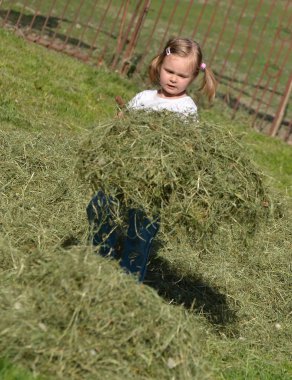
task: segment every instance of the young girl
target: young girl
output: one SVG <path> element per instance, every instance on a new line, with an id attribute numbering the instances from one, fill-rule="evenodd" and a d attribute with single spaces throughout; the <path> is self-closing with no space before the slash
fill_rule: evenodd
<path id="1" fill-rule="evenodd" d="M 154 111 L 167 110 L 188 116 L 197 116 L 197 107 L 193 100 L 187 94 L 187 89 L 192 82 L 197 78 L 200 72 L 204 73 L 200 90 L 205 93 L 210 101 L 214 98 L 217 84 L 212 71 L 203 61 L 202 51 L 198 43 L 187 38 L 172 38 L 166 44 L 162 52 L 151 61 L 149 68 L 149 75 L 151 83 L 159 86 L 159 90 L 146 90 L 139 93 L 128 103 L 127 108 L 136 110 L 143 109 L 156 110 Z"/>
<path id="2" fill-rule="evenodd" d="M 151 110 L 158 111 L 167 110 L 186 116 L 197 117 L 197 108 L 195 103 L 187 94 L 187 88 L 197 77 L 199 73 L 203 72 L 203 81 L 200 89 L 212 100 L 215 96 L 216 82 L 212 72 L 203 61 L 201 49 L 197 43 L 187 38 L 174 38 L 169 40 L 161 53 L 152 60 L 149 69 L 150 82 L 159 86 L 159 90 L 148 90 L 138 93 L 127 105 L 128 110 Z M 129 272 L 138 274 L 139 281 L 143 281 L 146 273 L 147 264 L 152 241 L 159 229 L 159 216 L 151 221 L 142 210 L 134 209 L 129 210 L 128 217 L 128 231 L 122 242 L 122 253 L 119 247 L 121 238 L 115 225 L 114 218 L 111 211 L 116 200 L 99 190 L 87 206 L 87 216 L 93 231 L 92 240 L 93 245 L 99 246 L 101 255 L 119 259 L 121 266 Z"/>

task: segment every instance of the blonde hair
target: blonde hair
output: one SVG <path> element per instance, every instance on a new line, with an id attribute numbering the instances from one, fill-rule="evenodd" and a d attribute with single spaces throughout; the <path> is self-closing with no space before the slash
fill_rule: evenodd
<path id="1" fill-rule="evenodd" d="M 166 44 L 162 52 L 157 56 L 153 58 L 150 64 L 149 69 L 149 76 L 151 83 L 157 85 L 160 81 L 160 70 L 165 57 L 170 53 L 182 57 L 189 57 L 193 64 L 194 70 L 194 79 L 199 75 L 200 71 L 203 72 L 204 76 L 202 80 L 202 83 L 199 89 L 201 91 L 208 97 L 210 102 L 215 96 L 217 84 L 213 71 L 206 65 L 201 66 L 203 63 L 203 57 L 201 49 L 198 43 L 190 39 L 186 38 L 181 38 L 177 37 L 175 38 L 171 38 Z"/>

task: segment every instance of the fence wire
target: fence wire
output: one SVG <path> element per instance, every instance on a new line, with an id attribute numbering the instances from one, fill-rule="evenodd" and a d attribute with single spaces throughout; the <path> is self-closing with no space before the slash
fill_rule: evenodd
<path id="1" fill-rule="evenodd" d="M 292 144 L 291 109 L 290 97 L 292 84 L 291 66 L 292 60 L 291 52 L 292 44 L 291 32 L 292 4 L 291 0 L 224 0 L 159 0 L 142 0 L 138 1 L 126 0 L 17 0 L 0 0 L 0 26 L 20 31 L 23 36 L 29 40 L 55 50 L 60 51 L 97 66 L 104 65 L 125 75 L 145 78 L 149 61 L 159 51 L 170 36 L 179 35 L 190 37 L 198 41 L 202 47 L 207 64 L 213 69 L 220 83 L 218 92 L 220 97 L 232 108 L 232 118 L 241 110 L 246 110 L 252 117 L 251 122 L 254 127 L 272 136 L 277 136 Z"/>

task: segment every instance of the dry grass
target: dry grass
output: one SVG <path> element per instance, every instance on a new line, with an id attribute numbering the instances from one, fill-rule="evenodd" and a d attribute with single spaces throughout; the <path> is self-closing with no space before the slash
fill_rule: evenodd
<path id="1" fill-rule="evenodd" d="M 92 190 L 101 189 L 116 198 L 118 206 L 141 208 L 150 215 L 159 214 L 166 234 L 183 226 L 193 235 L 197 235 L 197 240 L 201 240 L 203 235 L 214 233 L 220 225 L 227 223 L 231 228 L 240 226 L 241 230 L 252 235 L 260 224 L 264 222 L 275 206 L 263 184 L 263 177 L 260 172 L 250 161 L 246 155 L 238 137 L 233 135 L 228 129 L 216 124 L 184 122 L 170 114 L 161 115 L 138 112 L 129 114 L 121 120 L 117 119 L 94 128 L 83 143 L 79 152 L 80 157 L 78 168 L 82 178 L 91 185 Z M 116 210 L 118 218 L 123 210 Z"/>
<path id="2" fill-rule="evenodd" d="M 245 156 L 239 140 L 228 130 L 217 125 L 199 125 L 191 129 L 175 120 L 166 128 L 167 117 L 158 119 L 154 127 L 149 115 L 140 120 L 133 114 L 131 119 L 115 120 L 83 133 L 81 143 L 71 136 L 13 130 L 1 131 L 1 188 L 0 207 L 2 214 L 1 229 L 0 350 L 5 357 L 34 371 L 56 379 L 121 379 L 161 379 L 256 378 L 258 367 L 264 377 L 288 379 L 291 335 L 291 275 L 289 265 L 291 261 L 291 234 L 289 213 L 265 185 L 260 172 Z M 101 183 L 106 189 L 126 189 L 126 204 L 141 205 L 146 194 L 145 210 L 155 206 L 161 212 L 163 227 L 154 248 L 145 285 L 137 285 L 135 278 L 125 275 L 116 263 L 97 256 L 87 244 L 87 226 L 85 208 L 95 186 Z M 147 198 L 145 177 L 150 182 L 151 196 Z M 166 177 L 169 191 L 166 198 L 163 191 Z M 150 176 L 146 163 L 154 170 Z M 189 229 L 193 221 L 197 229 Z"/>

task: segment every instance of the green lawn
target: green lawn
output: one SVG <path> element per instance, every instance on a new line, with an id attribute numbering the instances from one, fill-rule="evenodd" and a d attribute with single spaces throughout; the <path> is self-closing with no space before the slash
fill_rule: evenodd
<path id="1" fill-rule="evenodd" d="M 20 367 L 11 365 L 11 364 L 6 361 L 2 360 L 0 360 L 0 376 L 1 380 L 30 380 L 34 379 L 41 380 L 41 378 L 39 377 L 33 377 L 30 371 L 25 370 Z"/>
<path id="2" fill-rule="evenodd" d="M 276 139 L 271 139 L 252 130 L 247 115 L 240 115 L 236 121 L 230 121 L 229 112 L 217 99 L 213 107 L 200 109 L 200 118 L 230 131 L 231 136 L 241 134 L 242 152 L 250 157 L 264 174 L 271 193 L 271 201 L 275 210 L 280 209 L 278 218 L 270 220 L 252 245 L 226 233 L 225 241 L 215 241 L 211 250 L 200 252 L 191 246 L 183 234 L 174 241 L 173 250 L 161 250 L 160 263 L 165 275 L 161 293 L 146 285 L 138 286 L 133 278 L 124 275 L 116 264 L 94 255 L 86 243 L 87 225 L 85 207 L 91 195 L 86 182 L 79 181 L 74 170 L 80 142 L 100 123 L 111 123 L 116 113 L 115 96 L 120 95 L 126 100 L 130 99 L 140 87 L 139 83 L 119 76 L 102 67 L 98 69 L 27 42 L 7 31 L 0 30 L 0 102 L 1 180 L 0 209 L 3 216 L 0 226 L 0 332 L 0 350 L 5 359 L 0 364 L 0 377 L 6 380 L 18 379 L 31 380 L 35 374 L 44 379 L 153 379 L 288 380 L 292 377 L 291 356 L 291 317 L 289 307 L 291 300 L 291 275 L 289 267 L 291 260 L 290 208 L 278 206 L 287 195 L 292 196 L 291 147 Z M 175 304 L 179 296 L 195 298 L 193 308 Z M 213 322 L 222 311 L 228 322 L 220 324 Z M 202 302 L 209 304 L 209 315 L 202 307 Z"/>

